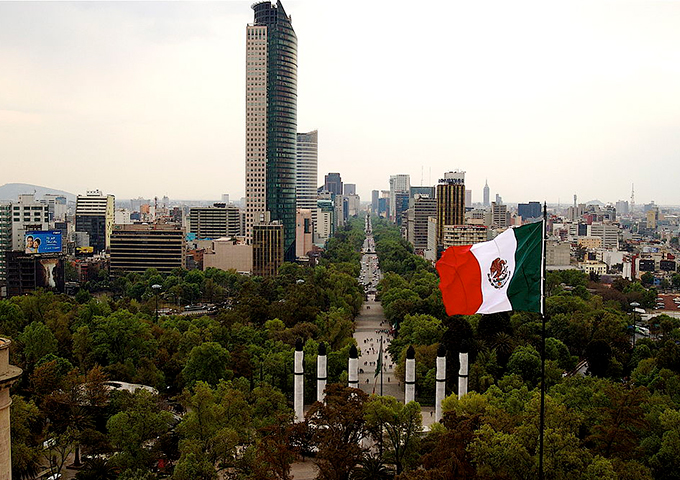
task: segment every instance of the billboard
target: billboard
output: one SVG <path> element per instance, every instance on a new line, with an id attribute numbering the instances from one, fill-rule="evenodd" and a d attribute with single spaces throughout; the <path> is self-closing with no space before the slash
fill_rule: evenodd
<path id="1" fill-rule="evenodd" d="M 25 235 L 25 253 L 61 253 L 62 249 L 62 233 L 59 229 L 54 231 L 28 231 Z"/>
<path id="2" fill-rule="evenodd" d="M 50 290 L 56 290 L 60 292 L 64 292 L 64 262 L 62 258 L 53 257 L 55 258 L 39 258 L 35 265 L 36 271 L 35 284 L 36 288 L 44 288 Z"/>
<path id="3" fill-rule="evenodd" d="M 81 247 L 76 247 L 76 254 L 79 255 L 90 255 L 94 253 L 94 247 L 90 246 L 79 246 Z"/>

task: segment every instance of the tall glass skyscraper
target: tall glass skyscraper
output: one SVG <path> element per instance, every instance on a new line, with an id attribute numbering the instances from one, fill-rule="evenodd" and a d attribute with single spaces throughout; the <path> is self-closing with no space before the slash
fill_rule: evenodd
<path id="1" fill-rule="evenodd" d="M 253 4 L 254 23 L 247 26 L 246 105 L 246 235 L 252 239 L 252 225 L 275 221 L 280 222 L 284 228 L 284 249 L 286 261 L 294 259 L 295 251 L 297 109 L 297 39 L 290 20 L 279 0 L 275 5 L 268 1 Z"/>

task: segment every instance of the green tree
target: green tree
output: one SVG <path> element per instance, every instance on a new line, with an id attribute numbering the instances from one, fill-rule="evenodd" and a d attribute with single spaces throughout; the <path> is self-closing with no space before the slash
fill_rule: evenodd
<path id="1" fill-rule="evenodd" d="M 111 460 L 112 464 L 123 470 L 132 469 L 148 469 L 155 456 L 153 451 L 159 447 L 154 439 L 168 432 L 173 418 L 171 413 L 159 408 L 158 398 L 147 390 L 139 389 L 133 394 L 122 393 L 124 397 L 123 402 L 124 406 L 122 410 L 111 417 L 107 422 L 107 429 L 110 441 L 118 453 Z M 151 448 L 146 447 L 151 441 Z"/>
<path id="2" fill-rule="evenodd" d="M 312 432 L 313 443 L 318 447 L 317 460 L 317 465 L 319 469 L 319 478 L 325 480 L 348 480 L 355 467 L 362 459 L 364 452 L 359 442 L 366 436 L 366 429 L 364 417 L 364 405 L 368 397 L 363 391 L 335 384 L 326 386 L 326 403 L 315 402 L 306 413 L 306 420 Z"/>
<path id="3" fill-rule="evenodd" d="M 39 435 L 41 428 L 41 412 L 32 400 L 27 401 L 21 396 L 13 395 L 10 411 L 12 474 L 18 478 L 33 478 L 38 472 L 42 447 L 39 443 Z"/>
<path id="4" fill-rule="evenodd" d="M 655 278 L 653 273 L 649 272 L 645 272 L 641 277 L 641 281 L 643 286 L 647 287 L 647 288 L 653 285 L 654 281 Z"/>
<path id="5" fill-rule="evenodd" d="M 32 368 L 33 364 L 46 355 L 57 353 L 58 344 L 57 340 L 51 330 L 43 323 L 35 321 L 25 327 L 22 333 L 19 335 L 18 340 L 21 344 L 24 361 L 24 365 Z"/>
<path id="6" fill-rule="evenodd" d="M 366 404 L 364 416 L 366 423 L 366 427 L 376 442 L 386 448 L 384 455 L 385 461 L 395 465 L 396 474 L 402 473 L 406 467 L 415 463 L 419 437 L 422 430 L 421 406 L 416 402 L 411 402 L 405 405 L 393 397 L 377 396 L 372 396 Z"/>
<path id="7" fill-rule="evenodd" d="M 228 351 L 218 343 L 214 342 L 207 342 L 193 348 L 190 353 L 182 373 L 187 385 L 191 386 L 198 381 L 204 381 L 213 386 L 218 384 L 221 379 L 229 379 L 233 376 L 233 372 L 228 368 L 230 364 L 230 355 Z"/>
<path id="8" fill-rule="evenodd" d="M 508 373 L 513 373 L 519 375 L 528 385 L 533 386 L 537 385 L 540 379 L 541 371 L 541 359 L 540 355 L 533 346 L 519 346 L 511 355 L 507 365 L 507 369 Z"/>
<path id="9" fill-rule="evenodd" d="M 4 337 L 16 338 L 16 337 L 24 328 L 26 324 L 26 318 L 20 307 L 8 300 L 0 300 L 0 334 Z"/>
<path id="10" fill-rule="evenodd" d="M 181 456 L 177 467 L 184 472 L 203 472 L 199 478 L 212 478 L 213 472 L 237 467 L 237 448 L 241 445 L 248 445 L 252 430 L 252 408 L 245 393 L 228 382 L 222 382 L 214 389 L 204 382 L 200 381 L 195 384 L 192 393 L 186 392 L 182 401 L 188 412 L 178 427 L 181 440 L 180 445 Z M 213 466 L 211 472 L 207 465 Z"/>

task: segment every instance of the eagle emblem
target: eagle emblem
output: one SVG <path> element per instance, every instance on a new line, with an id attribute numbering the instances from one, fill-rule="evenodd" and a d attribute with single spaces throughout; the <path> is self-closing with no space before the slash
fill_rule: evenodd
<path id="1" fill-rule="evenodd" d="M 487 276 L 488 281 L 494 288 L 499 289 L 503 287 L 506 283 L 510 277 L 510 272 L 506 261 L 500 258 L 496 258 L 491 264 Z"/>

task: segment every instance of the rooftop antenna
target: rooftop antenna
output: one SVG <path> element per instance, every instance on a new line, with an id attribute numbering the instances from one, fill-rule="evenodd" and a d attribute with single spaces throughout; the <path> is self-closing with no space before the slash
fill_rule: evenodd
<path id="1" fill-rule="evenodd" d="M 632 185 L 631 195 L 630 206 L 630 212 L 632 213 L 635 207 L 634 190 L 634 182 Z"/>
<path id="2" fill-rule="evenodd" d="M 424 168 L 421 164 L 421 180 L 420 185 L 423 185 L 423 170 Z"/>

